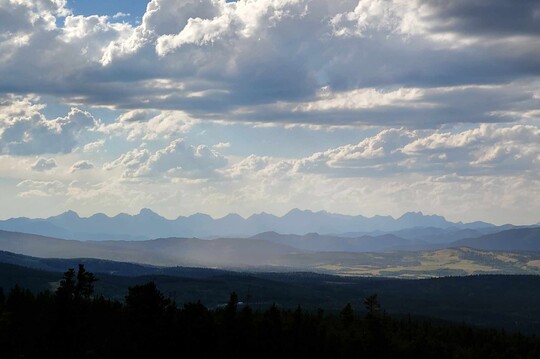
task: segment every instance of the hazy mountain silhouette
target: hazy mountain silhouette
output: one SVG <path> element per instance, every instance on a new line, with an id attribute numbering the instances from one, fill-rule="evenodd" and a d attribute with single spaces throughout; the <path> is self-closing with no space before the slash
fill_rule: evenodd
<path id="1" fill-rule="evenodd" d="M 374 237 L 344 238 L 314 234 L 303 235 L 281 235 L 274 232 L 263 233 L 251 238 L 221 238 L 210 240 L 191 238 L 165 238 L 142 241 L 88 241 L 66 240 L 30 234 L 0 231 L 0 250 L 42 258 L 89 258 L 163 266 L 184 266 L 239 269 L 274 270 L 281 271 L 312 270 L 351 275 L 402 276 L 407 277 L 457 275 L 488 273 L 511 273 L 515 274 L 536 273 L 540 270 L 540 227 L 506 231 L 473 239 L 467 239 L 443 245 L 425 244 L 423 250 L 405 251 L 395 251 L 421 245 L 414 241 L 402 239 L 392 235 Z M 503 250 L 508 261 L 501 260 L 498 253 L 492 250 Z"/>
<path id="2" fill-rule="evenodd" d="M 387 234 L 379 236 L 372 236 L 366 235 L 355 238 L 340 237 L 325 235 L 320 235 L 316 233 L 311 233 L 304 235 L 282 235 L 275 232 L 265 232 L 252 237 L 252 239 L 263 240 L 286 245 L 303 250 L 322 252 L 378 252 L 401 248 L 405 249 L 411 247 L 415 247 L 415 249 L 429 247 L 427 243 L 420 243 L 417 241 L 400 238 L 391 234 Z"/>
<path id="3" fill-rule="evenodd" d="M 279 266 L 283 264 L 281 257 L 286 254 L 295 253 L 300 250 L 285 245 L 262 240 L 255 240 L 244 238 L 221 238 L 217 240 L 206 240 L 194 238 L 164 238 L 142 241 L 87 241 L 67 240 L 23 233 L 0 231 L 0 250 L 37 257 L 48 258 L 93 258 L 125 262 L 131 262 L 155 265 L 174 266 L 178 265 L 247 267 L 252 266 Z"/>
<path id="4" fill-rule="evenodd" d="M 44 219 L 17 218 L 0 221 L 0 229 L 20 232 L 37 234 L 67 239 L 96 240 L 140 240 L 164 237 L 198 237 L 207 238 L 221 236 L 245 237 L 264 232 L 273 231 L 282 233 L 303 235 L 309 233 L 318 233 L 323 234 L 332 233 L 361 232 L 365 234 L 378 231 L 390 232 L 415 227 L 423 227 L 469 229 L 476 230 L 496 227 L 494 225 L 482 222 L 465 223 L 459 222 L 455 223 L 448 221 L 443 217 L 435 215 L 425 215 L 420 212 L 410 212 L 396 219 L 389 216 L 378 216 L 370 217 L 335 214 L 324 211 L 315 212 L 307 210 L 294 209 L 281 217 L 265 213 L 255 214 L 245 218 L 233 213 L 221 218 L 214 219 L 208 215 L 199 213 L 186 217 L 181 216 L 172 220 L 167 219 L 148 209 L 142 209 L 137 215 L 130 215 L 122 213 L 112 217 L 98 213 L 84 219 L 71 210 L 62 214 Z"/>
<path id="5" fill-rule="evenodd" d="M 540 227 L 535 227 L 531 228 L 521 228 L 508 230 L 486 235 L 476 238 L 463 239 L 452 243 L 451 245 L 457 247 L 467 246 L 475 249 L 501 251 L 540 251 Z"/>

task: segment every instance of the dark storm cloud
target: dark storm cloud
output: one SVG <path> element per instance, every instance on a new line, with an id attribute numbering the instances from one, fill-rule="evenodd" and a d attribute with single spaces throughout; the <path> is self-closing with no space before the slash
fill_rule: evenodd
<path id="1" fill-rule="evenodd" d="M 432 24 L 432 30 L 438 32 L 454 32 L 476 36 L 487 36 L 492 37 L 525 35 L 526 36 L 540 36 L 540 3 L 535 0 L 521 0 L 517 1 L 503 0 L 456 0 L 452 1 L 436 0 L 422 1 L 433 9 L 433 15 L 429 17 Z"/>

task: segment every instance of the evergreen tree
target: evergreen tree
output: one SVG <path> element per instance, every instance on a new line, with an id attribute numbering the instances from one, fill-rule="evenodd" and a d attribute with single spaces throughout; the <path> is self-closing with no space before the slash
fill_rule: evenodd
<path id="1" fill-rule="evenodd" d="M 64 271 L 63 277 L 60 282 L 59 286 L 56 291 L 56 295 L 58 299 L 62 302 L 72 301 L 75 297 L 76 280 L 75 279 L 75 271 L 73 268 L 69 268 L 65 273 Z"/>
<path id="2" fill-rule="evenodd" d="M 364 305 L 369 314 L 372 315 L 380 311 L 380 305 L 377 296 L 377 294 L 372 294 L 364 299 Z"/>
<path id="3" fill-rule="evenodd" d="M 86 271 L 83 264 L 79 264 L 78 266 L 77 281 L 76 285 L 75 290 L 76 297 L 87 299 L 93 294 L 94 290 L 94 282 L 97 280 L 94 274 Z"/>
<path id="4" fill-rule="evenodd" d="M 345 327 L 349 327 L 354 321 L 354 311 L 351 304 L 347 302 L 347 304 L 342 310 L 340 313 L 340 317 L 342 322 Z"/>

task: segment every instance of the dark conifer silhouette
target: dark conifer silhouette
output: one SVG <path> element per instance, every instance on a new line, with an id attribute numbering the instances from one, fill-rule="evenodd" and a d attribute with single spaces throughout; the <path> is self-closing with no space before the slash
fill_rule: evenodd
<path id="1" fill-rule="evenodd" d="M 354 321 L 354 311 L 351 304 L 347 302 L 347 304 L 342 310 L 340 313 L 341 320 L 344 326 L 346 327 L 350 327 Z"/>
<path id="2" fill-rule="evenodd" d="M 94 293 L 94 282 L 97 280 L 93 273 L 87 272 L 83 265 L 79 264 L 76 276 L 74 268 L 69 268 L 64 274 L 56 291 L 56 294 L 59 300 L 64 301 L 69 301 L 81 299 L 88 299 Z"/>
<path id="3" fill-rule="evenodd" d="M 130 287 L 123 303 L 98 296 L 92 297 L 92 285 L 96 278 L 81 266 L 77 274 L 71 269 L 65 272 L 55 296 L 46 291 L 36 295 L 16 285 L 3 301 L 0 290 L 0 357 L 7 358 L 25 357 L 92 358 L 146 357 L 151 358 L 176 357 L 219 358 L 385 358 L 441 358 L 540 357 L 540 339 L 488 329 L 482 329 L 447 323 L 438 323 L 412 318 L 396 319 L 382 312 L 376 295 L 368 296 L 364 303 L 368 313 L 364 315 L 355 314 L 352 305 L 347 304 L 340 312 L 282 308 L 274 304 L 265 310 L 255 310 L 247 306 L 238 307 L 238 296 L 233 291 L 226 306 L 213 309 L 206 308 L 201 302 L 187 303 L 179 307 L 162 293 L 153 282 Z"/>
<path id="4" fill-rule="evenodd" d="M 372 294 L 364 299 L 364 305 L 369 314 L 373 315 L 380 311 L 380 305 L 378 299 L 377 294 Z"/>

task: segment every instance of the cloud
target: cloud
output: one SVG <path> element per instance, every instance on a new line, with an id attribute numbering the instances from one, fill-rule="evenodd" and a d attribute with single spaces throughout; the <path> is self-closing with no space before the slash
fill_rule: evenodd
<path id="1" fill-rule="evenodd" d="M 168 146 L 153 153 L 146 149 L 135 149 L 124 154 L 114 161 L 104 165 L 104 169 L 108 170 L 112 170 L 119 167 L 125 170 L 123 173 L 124 177 L 160 177 L 201 178 L 207 178 L 217 176 L 216 170 L 228 164 L 226 158 L 210 148 L 204 145 L 194 146 L 186 144 L 182 139 L 178 139 L 171 142 Z"/>
<path id="2" fill-rule="evenodd" d="M 393 91 L 383 91 L 372 88 L 360 89 L 338 93 L 332 93 L 327 87 L 321 89 L 318 100 L 308 103 L 298 105 L 294 110 L 304 112 L 336 110 L 334 109 L 351 110 L 369 109 L 379 107 L 432 107 L 436 104 L 423 103 L 419 101 L 425 97 L 425 90 L 418 88 L 403 88 Z"/>
<path id="3" fill-rule="evenodd" d="M 113 19 L 128 17 L 132 16 L 131 15 L 130 13 L 117 12 L 114 16 L 113 14 Z"/>
<path id="4" fill-rule="evenodd" d="M 89 113 L 73 107 L 66 116 L 48 120 L 40 111 L 44 107 L 32 103 L 30 98 L 11 96 L 6 96 L 0 109 L 0 153 L 15 155 L 29 155 L 49 153 L 69 153 L 75 148 L 82 134 L 87 131 L 95 129 L 98 124 L 97 120 Z"/>
<path id="5" fill-rule="evenodd" d="M 31 165 L 30 168 L 32 171 L 36 171 L 41 172 L 48 171 L 56 167 L 57 167 L 57 165 L 56 161 L 52 158 L 39 158 L 36 162 Z"/>
<path id="6" fill-rule="evenodd" d="M 65 193 L 65 185 L 61 182 L 57 180 L 50 181 L 23 180 L 17 184 L 17 188 L 21 188 L 23 191 L 18 194 L 19 197 L 45 197 L 56 196 L 61 195 Z"/>
<path id="7" fill-rule="evenodd" d="M 215 149 L 223 149 L 232 147 L 230 142 L 221 142 L 211 146 Z"/>
<path id="8" fill-rule="evenodd" d="M 97 152 L 103 148 L 105 144 L 105 140 L 97 140 L 99 141 L 92 142 L 87 144 L 83 146 L 83 152 L 88 153 L 93 152 Z"/>
<path id="9" fill-rule="evenodd" d="M 149 120 L 152 116 L 152 112 L 147 110 L 134 110 L 126 112 L 119 116 L 117 120 L 121 122 L 132 122 L 145 121 Z"/>
<path id="10" fill-rule="evenodd" d="M 6 195 L 28 197 L 45 208 L 54 208 L 62 194 L 70 205 L 118 212 L 153 201 L 177 216 L 178 202 L 187 203 L 181 210 L 188 214 L 196 210 L 222 212 L 231 210 L 284 212 L 294 206 L 371 214 L 414 209 L 475 217 L 474 205 L 494 218 L 504 219 L 504 213 L 523 213 L 523 202 L 540 197 L 539 171 L 540 67 L 539 11 L 537 1 L 479 0 L 449 2 L 434 0 L 268 0 L 227 2 L 223 0 L 151 0 L 139 25 L 129 24 L 120 16 L 84 16 L 72 13 L 64 0 L 23 0 L 0 4 L 0 166 L 6 177 L 22 184 Z M 108 171 L 95 171 L 83 181 L 66 185 L 22 179 L 51 175 L 44 170 L 54 165 L 50 156 L 69 164 L 87 161 Z M 259 144 L 259 139 L 270 142 L 280 134 L 279 147 Z M 224 156 L 220 151 L 234 145 L 234 156 Z M 79 174 L 54 172 L 71 180 Z"/>
<path id="11" fill-rule="evenodd" d="M 228 176 L 234 179 L 252 175 L 258 173 L 264 169 L 269 167 L 272 159 L 270 157 L 266 156 L 263 157 L 254 155 L 251 155 L 230 166 L 226 171 Z"/>
<path id="12" fill-rule="evenodd" d="M 532 125 L 521 125 L 505 126 L 484 124 L 476 128 L 459 132 L 427 131 L 400 129 L 387 129 L 354 145 L 347 145 L 314 154 L 308 157 L 292 161 L 295 171 L 309 173 L 320 173 L 328 176 L 363 177 L 399 176 L 405 173 L 416 173 L 432 175 L 457 174 L 461 176 L 516 174 L 535 177 L 540 165 L 540 128 Z"/>
<path id="13" fill-rule="evenodd" d="M 491 40 L 502 41 L 517 37 L 536 36 L 540 34 L 540 27 L 537 20 L 540 7 L 534 0 L 523 1 L 517 6 L 510 1 L 503 0 L 489 1 L 478 0 L 468 1 L 455 1 L 448 3 L 435 0 L 360 0 L 353 11 L 337 14 L 331 19 L 335 32 L 338 36 L 369 36 L 376 32 L 386 32 L 408 36 L 415 35 L 422 35 L 434 41 L 447 42 L 450 46 L 461 45 L 468 45 L 482 41 Z M 450 45 L 450 40 L 455 42 Z"/>
<path id="14" fill-rule="evenodd" d="M 175 111 L 190 119 L 326 125 L 387 125 L 421 127 L 435 127 L 443 124 L 513 121 L 519 118 L 507 114 L 525 114 L 539 109 L 539 99 L 532 96 L 539 77 L 539 34 L 537 23 L 538 5 L 533 1 L 522 1 L 518 7 L 510 1 L 499 0 L 487 3 L 481 0 L 448 3 L 432 0 L 379 0 L 343 1 L 317 0 L 205 1 L 152 0 L 138 27 L 111 17 L 72 15 L 60 1 L 48 6 L 45 1 L 29 0 L 2 9 L 0 16 L 0 59 L 1 91 L 56 96 L 69 103 L 106 106 L 126 111 L 118 122 L 149 122 L 154 110 Z M 495 111 L 489 111 L 489 104 L 495 105 Z"/>
<path id="15" fill-rule="evenodd" d="M 94 168 L 94 164 L 91 162 L 87 160 L 80 160 L 82 161 L 78 161 L 72 165 L 71 169 L 71 173 L 73 173 L 85 170 L 89 170 Z"/>
<path id="16" fill-rule="evenodd" d="M 125 169 L 124 176 L 129 177 L 134 176 L 136 172 L 141 165 L 149 160 L 150 156 L 150 152 L 146 149 L 137 149 L 137 148 L 121 155 L 120 157 L 113 161 L 105 164 L 103 167 L 104 169 L 109 171 L 117 168 L 121 168 Z"/>
<path id="17" fill-rule="evenodd" d="M 115 123 L 101 126 L 99 131 L 106 134 L 126 136 L 128 140 L 134 140 L 138 139 L 147 140 L 156 140 L 164 138 L 169 139 L 188 132 L 196 125 L 199 121 L 190 117 L 182 111 L 161 111 L 139 110 L 133 110 L 120 115 Z"/>

